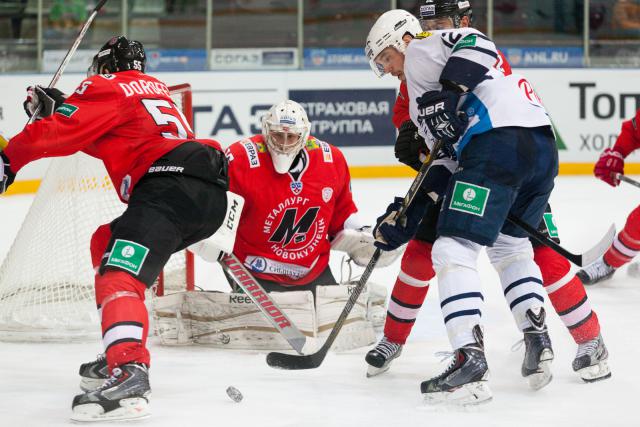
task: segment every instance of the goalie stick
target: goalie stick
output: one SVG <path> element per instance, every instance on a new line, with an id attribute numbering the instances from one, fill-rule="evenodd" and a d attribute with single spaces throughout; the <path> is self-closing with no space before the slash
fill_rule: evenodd
<path id="1" fill-rule="evenodd" d="M 69 49 L 60 65 L 54 75 L 47 88 L 55 87 L 55 86 L 62 75 L 71 58 L 76 51 L 87 31 L 97 14 L 107 1 L 108 0 L 100 0 L 95 7 L 80 30 L 70 49 Z M 33 123 L 33 122 L 41 111 L 41 104 L 40 104 L 29 119 L 26 125 Z"/>
<path id="2" fill-rule="evenodd" d="M 274 327 L 284 337 L 294 350 L 301 354 L 306 341 L 305 336 L 276 304 L 269 295 L 254 277 L 238 259 L 235 255 L 231 254 L 223 257 L 220 262 L 223 268 L 233 279 L 236 283 L 251 299 Z"/>
<path id="3" fill-rule="evenodd" d="M 381 254 L 381 249 L 377 248 L 365 269 L 357 284 L 352 290 L 351 294 L 343 310 L 334 325 L 333 329 L 320 349 L 314 353 L 307 355 L 296 355 L 277 352 L 269 352 L 266 359 L 267 363 L 271 367 L 290 370 L 313 369 L 319 367 L 322 363 L 365 286 L 367 281 Z M 401 208 L 396 214 L 394 219 L 397 221 L 403 216 L 410 205 L 421 186 L 433 161 L 437 156 L 443 143 L 440 139 L 435 145 L 427 161 L 423 164 L 403 200 Z"/>
<path id="4" fill-rule="evenodd" d="M 621 181 L 623 181 L 631 185 L 638 187 L 640 187 L 640 182 L 637 181 L 626 176 L 622 174 L 617 173 L 616 176 L 617 179 Z"/>

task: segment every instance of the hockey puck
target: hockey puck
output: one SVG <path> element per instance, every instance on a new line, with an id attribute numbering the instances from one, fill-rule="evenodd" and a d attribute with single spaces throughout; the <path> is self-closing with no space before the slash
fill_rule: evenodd
<path id="1" fill-rule="evenodd" d="M 238 403 L 242 401 L 243 397 L 242 393 L 236 388 L 232 386 L 229 386 L 226 390 L 227 395 L 235 402 Z"/>

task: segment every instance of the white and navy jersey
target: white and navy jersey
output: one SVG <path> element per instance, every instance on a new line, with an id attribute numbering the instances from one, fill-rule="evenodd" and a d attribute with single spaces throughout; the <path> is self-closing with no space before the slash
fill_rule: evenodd
<path id="1" fill-rule="evenodd" d="M 420 114 L 416 99 L 426 92 L 443 90 L 440 81 L 448 80 L 469 88 L 469 92 L 461 96 L 458 106 L 459 111 L 464 111 L 469 119 L 469 125 L 457 145 L 458 156 L 474 134 L 483 133 L 495 128 L 513 126 L 530 128 L 551 125 L 547 112 L 529 82 L 521 75 L 505 72 L 498 67 L 499 57 L 495 44 L 478 30 L 471 28 L 461 28 L 423 33 L 423 37 L 412 41 L 406 50 L 404 68 L 410 101 L 410 116 L 431 149 L 434 140 L 424 120 L 419 120 Z"/>

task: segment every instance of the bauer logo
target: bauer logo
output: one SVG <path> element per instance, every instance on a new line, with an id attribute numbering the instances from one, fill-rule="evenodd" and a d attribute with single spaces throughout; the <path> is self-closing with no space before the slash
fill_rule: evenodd
<path id="1" fill-rule="evenodd" d="M 73 105 L 65 103 L 61 105 L 56 109 L 56 113 L 60 114 L 68 118 L 70 118 L 79 108 Z"/>
<path id="2" fill-rule="evenodd" d="M 148 248 L 137 243 L 120 239 L 116 239 L 113 248 L 107 261 L 106 265 L 117 267 L 130 272 L 136 275 L 138 275 L 149 252 Z"/>
<path id="3" fill-rule="evenodd" d="M 452 198 L 449 207 L 449 209 L 471 214 L 479 216 L 483 216 L 485 211 L 490 192 L 490 188 L 483 187 L 468 183 L 458 181 L 455 185 Z"/>
<path id="4" fill-rule="evenodd" d="M 543 215 L 543 219 L 548 231 L 549 236 L 553 238 L 558 238 L 559 236 L 558 230 L 553 217 L 553 214 L 549 212 L 550 213 L 544 213 Z"/>

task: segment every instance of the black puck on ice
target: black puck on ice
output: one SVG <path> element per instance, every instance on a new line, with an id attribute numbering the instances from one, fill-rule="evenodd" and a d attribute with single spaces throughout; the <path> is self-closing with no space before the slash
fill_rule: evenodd
<path id="1" fill-rule="evenodd" d="M 235 402 L 238 403 L 242 401 L 243 397 L 242 393 L 236 388 L 232 386 L 229 386 L 226 390 L 227 395 Z"/>

